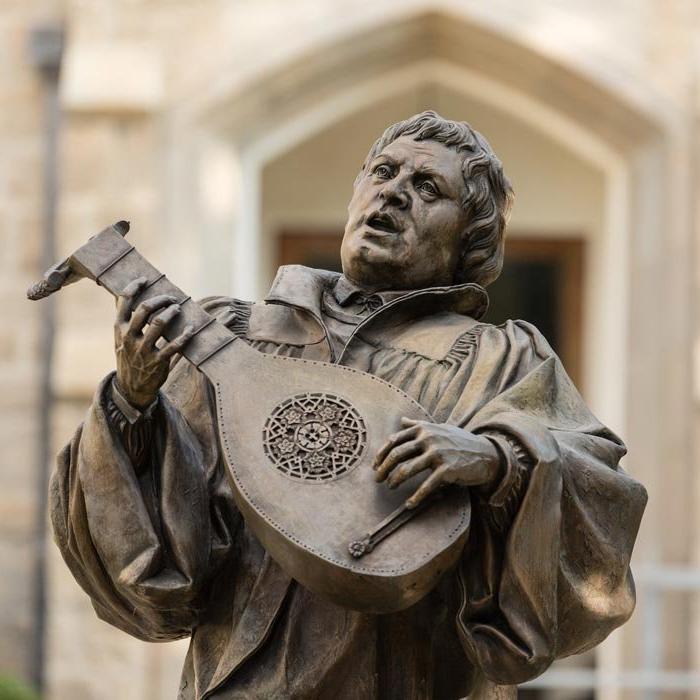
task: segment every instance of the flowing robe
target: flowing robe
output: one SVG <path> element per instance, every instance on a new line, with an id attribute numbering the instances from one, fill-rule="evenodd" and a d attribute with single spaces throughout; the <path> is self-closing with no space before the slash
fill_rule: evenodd
<path id="1" fill-rule="evenodd" d="M 439 422 L 451 423 L 492 438 L 503 458 L 505 475 L 490 495 L 473 495 L 473 524 L 460 562 L 423 601 L 400 613 L 377 616 L 342 609 L 312 594 L 287 576 L 256 541 L 234 505 L 218 445 L 211 388 L 205 378 L 183 360 L 174 367 L 153 414 L 120 424 L 107 379 L 100 387 L 83 425 L 60 456 L 51 484 L 51 516 L 57 542 L 72 573 L 90 597 L 99 618 L 143 640 L 160 641 L 192 636 L 178 696 L 184 699 L 388 698 L 415 699 L 501 696 L 498 686 L 514 686 L 543 672 L 555 658 L 588 650 L 629 617 L 634 607 L 634 587 L 628 563 L 646 499 L 645 490 L 618 466 L 625 445 L 590 413 L 547 342 L 535 328 L 521 321 L 494 326 L 476 320 L 483 313 L 485 293 L 474 284 L 425 290 L 396 299 L 375 311 L 357 328 L 341 354 L 334 353 L 324 323 L 323 292 L 335 283 L 335 275 L 293 266 L 281 270 L 265 305 L 216 298 L 205 305 L 261 351 L 339 362 L 379 376 L 414 397 Z"/>

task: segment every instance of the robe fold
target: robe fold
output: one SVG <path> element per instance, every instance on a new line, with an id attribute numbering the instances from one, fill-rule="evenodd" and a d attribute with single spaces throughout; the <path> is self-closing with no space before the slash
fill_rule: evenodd
<path id="1" fill-rule="evenodd" d="M 287 576 L 253 537 L 234 504 L 218 445 L 212 391 L 205 377 L 183 360 L 175 364 L 148 424 L 146 459 L 136 459 L 111 413 L 109 376 L 99 388 L 83 425 L 61 454 L 51 482 L 50 505 L 55 538 L 74 577 L 90 597 L 99 618 L 143 640 L 160 641 L 192 636 L 178 696 L 184 699 L 398 698 L 409 700 L 514 696 L 498 686 L 513 686 L 541 674 L 555 658 L 588 650 L 631 616 L 635 598 L 629 560 L 646 499 L 645 490 L 618 466 L 626 447 L 586 407 L 553 351 L 535 327 L 521 321 L 494 326 L 479 321 L 485 293 L 474 285 L 426 290 L 391 301 L 360 324 L 336 360 L 384 379 L 416 399 L 439 422 L 450 423 L 493 439 L 503 457 L 504 477 L 491 494 L 473 494 L 473 524 L 461 560 L 426 598 L 402 613 L 378 616 L 345 610 L 312 594 Z M 331 361 L 333 353 L 322 325 L 322 292 L 336 281 L 335 275 L 296 267 L 283 269 L 265 305 L 220 298 L 207 301 L 209 312 L 225 316 L 230 327 L 260 351 Z"/>

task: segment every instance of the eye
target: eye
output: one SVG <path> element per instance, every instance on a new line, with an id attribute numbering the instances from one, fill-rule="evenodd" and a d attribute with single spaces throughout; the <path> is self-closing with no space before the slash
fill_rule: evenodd
<path id="1" fill-rule="evenodd" d="M 380 164 L 374 168 L 373 173 L 382 179 L 389 179 L 392 175 L 392 171 L 390 167 L 386 164 Z"/>
<path id="2" fill-rule="evenodd" d="M 417 189 L 421 192 L 434 197 L 439 195 L 439 192 L 435 185 L 429 180 L 422 180 L 418 185 Z"/>

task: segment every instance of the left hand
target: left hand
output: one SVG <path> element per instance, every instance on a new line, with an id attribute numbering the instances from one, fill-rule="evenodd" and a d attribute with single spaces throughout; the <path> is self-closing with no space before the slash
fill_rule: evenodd
<path id="1" fill-rule="evenodd" d="M 487 489 L 495 485 L 501 477 L 501 459 L 497 449 L 488 438 L 471 433 L 457 426 L 402 418 L 403 430 L 391 436 L 376 456 L 374 463 L 377 481 L 386 481 L 390 488 L 394 488 L 416 474 L 428 469 L 433 471 L 405 504 L 412 509 L 444 484 L 457 484 L 465 486 L 479 486 Z"/>

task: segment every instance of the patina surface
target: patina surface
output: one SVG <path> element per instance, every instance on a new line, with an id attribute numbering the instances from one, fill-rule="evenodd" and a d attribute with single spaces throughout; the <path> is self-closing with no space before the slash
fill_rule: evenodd
<path id="1" fill-rule="evenodd" d="M 589 412 L 546 340 L 533 326 L 516 320 L 497 327 L 480 321 L 488 301 L 484 288 L 500 271 L 510 188 L 487 142 L 467 126 L 426 113 L 389 128 L 373 147 L 355 184 L 342 251 L 344 276 L 295 266 L 281 269 L 265 303 L 220 298 L 205 300 L 201 306 L 251 347 L 263 353 L 341 364 L 387 381 L 420 404 L 433 420 L 408 420 L 378 449 L 374 462 L 377 489 L 408 488 L 410 509 L 442 490 L 471 497 L 471 526 L 457 562 L 427 595 L 407 609 L 384 615 L 359 612 L 331 602 L 294 581 L 262 546 L 236 505 L 220 444 L 214 389 L 204 374 L 183 358 L 198 329 L 183 322 L 183 301 L 166 293 L 138 299 L 148 280 L 136 279 L 120 292 L 115 330 L 118 369 L 101 384 L 85 421 L 60 456 L 51 486 L 51 514 L 57 541 L 65 559 L 102 619 L 140 638 L 156 641 L 192 636 L 180 690 L 180 698 L 423 698 L 496 697 L 515 694 L 512 686 L 542 673 L 555 658 L 589 649 L 629 617 L 635 604 L 629 559 L 646 498 L 645 490 L 618 467 L 625 445 Z M 291 430 L 267 449 L 314 451 L 300 473 L 323 473 L 330 431 L 343 432 L 316 412 L 302 434 Z M 360 434 L 336 438 L 351 449 Z M 255 376 L 245 400 L 256 403 Z"/>

